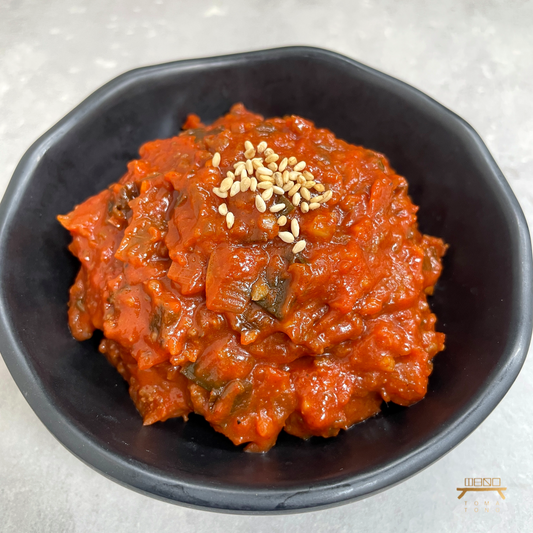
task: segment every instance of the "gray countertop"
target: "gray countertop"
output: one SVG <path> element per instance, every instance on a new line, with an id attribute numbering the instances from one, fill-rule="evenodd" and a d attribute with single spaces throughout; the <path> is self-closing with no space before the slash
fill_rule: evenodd
<path id="1" fill-rule="evenodd" d="M 445 1 L 407 0 L 348 1 L 223 1 L 57 0 L 0 0 L 0 195 L 5 190 L 15 166 L 30 144 L 96 88 L 127 69 L 166 61 L 295 44 L 313 45 L 338 51 L 414 85 L 466 119 L 482 136 L 513 188 L 533 227 L 533 2 L 516 0 Z M 533 362 L 530 357 L 509 393 L 479 429 L 444 458 L 404 483 L 374 497 L 330 510 L 290 516 L 257 517 L 224 515 L 182 508 L 141 496 L 101 476 L 75 458 L 52 437 L 30 409 L 0 358 L 0 530 L 23 532 L 171 532 L 187 530 L 197 532 L 249 531 L 261 532 L 354 531 L 404 532 L 475 531 L 521 532 L 533 530 L 533 402 Z M 456 489 L 466 477 L 499 476 L 509 489 L 499 512 L 493 498 L 488 513 L 482 504 L 477 513 L 458 499 Z"/>

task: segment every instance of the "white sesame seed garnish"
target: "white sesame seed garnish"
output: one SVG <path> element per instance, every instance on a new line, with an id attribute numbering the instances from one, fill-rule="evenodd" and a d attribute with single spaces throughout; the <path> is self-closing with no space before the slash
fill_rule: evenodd
<path id="1" fill-rule="evenodd" d="M 273 186 L 273 190 L 275 194 L 279 195 L 283 195 L 285 191 L 284 192 L 283 188 L 276 185 L 277 186 Z"/>
<path id="2" fill-rule="evenodd" d="M 288 170 L 284 170 L 282 175 L 284 184 L 288 183 L 290 176 L 290 172 Z"/>
<path id="3" fill-rule="evenodd" d="M 237 162 L 233 165 L 235 170 L 238 166 L 245 165 L 245 161 L 239 161 Z"/>
<path id="4" fill-rule="evenodd" d="M 268 168 L 274 172 L 276 172 L 278 169 L 278 167 L 276 163 L 270 163 L 267 165 L 267 169 Z"/>
<path id="5" fill-rule="evenodd" d="M 221 192 L 218 187 L 214 187 L 212 190 L 214 194 L 220 198 L 226 198 L 228 197 L 228 193 L 226 192 Z"/>
<path id="6" fill-rule="evenodd" d="M 234 215 L 232 212 L 228 212 L 226 215 L 226 222 L 228 229 L 231 229 L 233 227 L 235 219 Z"/>
<path id="7" fill-rule="evenodd" d="M 293 171 L 289 173 L 289 179 L 292 181 L 296 181 L 298 176 L 300 175 L 300 173 L 295 171 Z"/>
<path id="8" fill-rule="evenodd" d="M 279 171 L 282 172 L 286 169 L 288 163 L 288 159 L 287 158 L 283 158 L 279 165 Z"/>
<path id="9" fill-rule="evenodd" d="M 251 179 L 248 177 L 246 177 L 242 179 L 241 178 L 240 187 L 241 192 L 245 192 L 249 189 L 251 184 Z"/>
<path id="10" fill-rule="evenodd" d="M 232 184 L 230 191 L 230 197 L 233 197 L 240 192 L 241 185 L 240 182 L 237 181 Z"/>
<path id="11" fill-rule="evenodd" d="M 255 205 L 257 209 L 260 213 L 264 213 L 266 210 L 266 206 L 265 202 L 261 196 L 257 195 L 255 198 Z"/>
<path id="12" fill-rule="evenodd" d="M 262 158 L 254 158 L 253 157 L 252 162 L 254 169 L 256 169 L 262 166 L 263 166 L 263 162 Z"/>
<path id="13" fill-rule="evenodd" d="M 274 154 L 274 150 L 271 148 L 267 148 L 264 150 L 264 154 L 266 158 L 267 157 L 273 154 Z"/>
<path id="14" fill-rule="evenodd" d="M 318 192 L 324 192 L 325 190 L 325 186 L 323 184 L 317 183 L 314 185 L 314 189 Z"/>
<path id="15" fill-rule="evenodd" d="M 269 201 L 272 198 L 273 194 L 273 188 L 268 188 L 270 189 L 266 189 L 261 195 L 262 197 L 265 201 Z"/>
<path id="16" fill-rule="evenodd" d="M 275 183 L 273 176 L 270 176 L 262 174 L 257 175 L 256 173 L 257 178 L 258 182 L 269 182 L 273 184 Z"/>
<path id="17" fill-rule="evenodd" d="M 306 166 L 306 162 L 304 161 L 302 161 L 298 163 L 292 168 L 296 171 L 303 171 Z"/>
<path id="18" fill-rule="evenodd" d="M 223 179 L 220 185 L 219 189 L 221 192 L 225 192 L 229 190 L 232 186 L 234 182 L 233 178 L 227 177 Z"/>
<path id="19" fill-rule="evenodd" d="M 285 205 L 283 204 L 275 204 L 270 207 L 270 212 L 275 213 L 282 211 L 284 208 L 285 210 Z"/>
<path id="20" fill-rule="evenodd" d="M 306 181 L 306 182 L 303 186 L 307 188 L 309 190 L 311 190 L 314 186 L 316 182 L 314 181 Z"/>
<path id="21" fill-rule="evenodd" d="M 292 187 L 288 192 L 288 196 L 291 197 L 301 188 L 301 184 L 297 183 L 292 186 Z"/>
<path id="22" fill-rule="evenodd" d="M 256 153 L 255 149 L 251 149 L 246 151 L 245 150 L 244 154 L 247 159 L 249 159 L 253 158 L 256 154 Z"/>
<path id="23" fill-rule="evenodd" d="M 311 199 L 311 195 L 309 190 L 304 186 L 302 186 L 299 192 L 304 199 L 308 201 Z"/>
<path id="24" fill-rule="evenodd" d="M 304 250 L 306 246 L 306 241 L 304 240 L 300 240 L 293 246 L 292 251 L 295 255 L 296 254 Z"/>
<path id="25" fill-rule="evenodd" d="M 287 231 L 283 232 L 280 232 L 278 235 L 283 241 L 290 244 L 294 242 L 295 239 L 293 234 Z"/>
<path id="26" fill-rule="evenodd" d="M 314 203 L 322 203 L 324 200 L 324 195 L 319 195 L 314 197 L 313 196 L 312 201 Z"/>
<path id="27" fill-rule="evenodd" d="M 320 207 L 320 203 L 310 203 L 309 208 L 309 210 L 314 210 L 319 208 Z"/>
<path id="28" fill-rule="evenodd" d="M 310 172 L 306 170 L 303 171 L 303 176 L 307 179 L 305 180 L 311 181 L 309 180 L 314 180 L 314 175 Z"/>
<path id="29" fill-rule="evenodd" d="M 218 212 L 223 216 L 226 216 L 228 212 L 228 208 L 226 204 L 225 203 L 221 203 L 218 208 Z"/>
<path id="30" fill-rule="evenodd" d="M 300 174 L 300 175 L 297 176 L 296 181 L 302 185 L 306 183 L 306 180 L 304 176 Z"/>
<path id="31" fill-rule="evenodd" d="M 275 162 L 279 160 L 279 155 L 275 153 L 271 153 L 273 154 L 268 155 L 265 160 L 265 164 L 266 162 L 267 164 Z"/>
<path id="32" fill-rule="evenodd" d="M 213 167 L 218 168 L 221 160 L 221 157 L 219 152 L 217 152 L 213 155 L 212 162 Z"/>
<path id="33" fill-rule="evenodd" d="M 285 185 L 284 183 L 283 190 L 286 192 L 292 189 L 293 185 L 294 185 L 292 181 L 288 181 Z"/>
<path id="34" fill-rule="evenodd" d="M 263 153 L 267 147 L 267 143 L 264 141 L 263 141 L 258 144 L 257 149 L 258 153 Z"/>
<path id="35" fill-rule="evenodd" d="M 309 210 L 309 204 L 306 202 L 302 202 L 300 206 L 302 213 L 307 213 Z"/>
<path id="36" fill-rule="evenodd" d="M 283 178 L 281 173 L 279 172 L 275 172 L 273 176 L 276 184 L 278 187 L 282 187 L 283 185 Z"/>
<path id="37" fill-rule="evenodd" d="M 249 159 L 248 158 L 245 164 L 245 167 L 248 173 L 248 174 L 252 175 L 254 171 L 254 169 L 252 161 Z"/>
<path id="38" fill-rule="evenodd" d="M 248 175 L 247 171 L 245 167 L 243 167 L 240 173 L 241 179 L 242 179 L 248 176 Z"/>
<path id="39" fill-rule="evenodd" d="M 273 185 L 271 182 L 267 181 L 263 181 L 259 183 L 257 187 L 259 189 L 269 189 L 273 187 Z"/>
<path id="40" fill-rule="evenodd" d="M 235 178 L 235 174 L 233 172 L 229 171 L 228 171 L 226 175 L 227 177 L 232 178 L 233 181 Z"/>
<path id="41" fill-rule="evenodd" d="M 257 176 L 258 175 L 261 174 L 271 176 L 273 175 L 273 171 L 267 168 L 263 167 L 259 167 L 256 171 Z"/>
<path id="42" fill-rule="evenodd" d="M 253 192 L 255 192 L 257 188 L 257 183 L 258 185 L 257 179 L 254 177 L 251 178 L 250 186 L 250 190 Z"/>
<path id="43" fill-rule="evenodd" d="M 292 198 L 292 202 L 295 207 L 299 206 L 301 200 L 301 196 L 299 192 L 296 192 Z"/>
<path id="44" fill-rule="evenodd" d="M 325 192 L 323 196 L 324 196 L 324 202 L 325 202 L 329 201 L 332 197 L 333 195 L 333 191 L 329 190 Z"/>
<path id="45" fill-rule="evenodd" d="M 287 218 L 284 214 L 277 219 L 277 224 L 280 226 L 284 226 L 287 222 Z"/>
<path id="46" fill-rule="evenodd" d="M 244 144 L 246 150 L 254 149 L 254 145 L 248 140 L 246 140 Z"/>
<path id="47" fill-rule="evenodd" d="M 288 159 L 288 163 L 290 166 L 294 166 L 297 162 L 297 158 L 293 156 Z"/>
<path id="48" fill-rule="evenodd" d="M 295 238 L 296 238 L 299 236 L 300 230 L 299 224 L 297 218 L 296 220 L 295 218 L 291 220 L 291 231 Z"/>

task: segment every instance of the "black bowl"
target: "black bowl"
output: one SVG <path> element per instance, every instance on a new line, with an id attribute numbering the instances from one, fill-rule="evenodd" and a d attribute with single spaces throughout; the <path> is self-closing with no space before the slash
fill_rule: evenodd
<path id="1" fill-rule="evenodd" d="M 62 444 L 89 465 L 115 481 L 161 499 L 190 506 L 237 512 L 285 512 L 326 507 L 371 495 L 408 478 L 444 455 L 475 429 L 503 398 L 522 366 L 530 340 L 532 320 L 532 264 L 529 234 L 521 208 L 480 137 L 460 118 L 414 88 L 342 56 L 318 49 L 298 47 L 171 63 L 130 71 L 99 89 L 33 145 L 18 166 L 0 207 L 0 347 L 10 372 L 37 415 Z M 304 441 L 282 434 L 276 446 L 265 455 L 247 454 L 194 415 L 189 422 L 174 420 L 144 428 L 120 376 L 97 351 L 97 339 L 80 344 L 69 335 L 65 303 L 78 266 L 66 248 L 71 239 L 54 218 L 118 179 L 143 142 L 178 133 L 187 114 L 194 111 L 207 123 L 227 112 L 232 103 L 239 102 L 266 116 L 300 114 L 333 131 L 340 138 L 385 153 L 396 170 L 408 179 L 413 200 L 421 206 L 419 216 L 421 231 L 444 238 L 450 245 L 443 274 L 431 303 L 439 319 L 439 329 L 447 334 L 447 350 L 437 356 L 426 399 L 409 408 L 386 407 L 383 413 L 333 438 Z"/>

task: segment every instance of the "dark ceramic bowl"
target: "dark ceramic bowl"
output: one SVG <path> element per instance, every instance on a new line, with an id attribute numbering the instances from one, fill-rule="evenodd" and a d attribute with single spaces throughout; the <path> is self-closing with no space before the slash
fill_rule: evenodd
<path id="1" fill-rule="evenodd" d="M 523 363 L 530 340 L 532 319 L 532 265 L 529 232 L 518 202 L 479 136 L 461 119 L 414 88 L 340 55 L 318 49 L 297 47 L 159 65 L 128 72 L 99 89 L 34 144 L 19 163 L 0 209 L 0 348 L 9 370 L 35 413 L 63 445 L 89 465 L 119 483 L 167 501 L 200 508 L 251 513 L 286 512 L 327 507 L 374 494 L 413 475 L 451 450 L 484 420 L 508 391 Z M 413 200 L 421 206 L 419 216 L 421 231 L 444 238 L 451 246 L 431 305 L 439 319 L 438 328 L 447 334 L 447 350 L 437 356 L 426 399 L 409 408 L 389 406 L 379 415 L 331 439 L 314 438 L 306 442 L 282 433 L 273 450 L 263 455 L 246 454 L 194 414 L 186 424 L 179 419 L 144 428 L 120 376 L 97 351 L 97 339 L 80 344 L 70 336 L 65 307 L 78 265 L 66 248 L 71 239 L 54 218 L 118 179 L 143 142 L 178 133 L 187 114 L 194 111 L 207 123 L 224 114 L 235 101 L 267 116 L 300 114 L 333 131 L 340 138 L 385 153 L 396 170 L 408 179 Z"/>

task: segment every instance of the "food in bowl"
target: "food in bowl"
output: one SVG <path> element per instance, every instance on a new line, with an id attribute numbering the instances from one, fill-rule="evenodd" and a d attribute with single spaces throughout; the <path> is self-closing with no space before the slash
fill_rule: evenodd
<path id="1" fill-rule="evenodd" d="M 69 296 L 69 325 L 76 340 L 87 340 L 97 328 L 105 333 L 99 349 L 128 382 L 130 394 L 146 425 L 196 412 L 237 445 L 246 444 L 246 451 L 263 452 L 271 448 L 282 430 L 302 438 L 314 436 L 331 437 L 379 412 L 382 401 L 408 406 L 424 398 L 434 356 L 444 348 L 444 334 L 435 331 L 436 318 L 426 302 L 440 274 L 446 246 L 442 240 L 418 232 L 415 206 L 407 194 L 407 180 L 396 174 L 382 154 L 336 139 L 333 133 L 297 116 L 266 119 L 236 104 L 228 114 L 206 127 L 195 114 L 189 116 L 179 136 L 146 143 L 120 180 L 58 219 L 74 238 L 69 248 L 82 264 Z"/>

